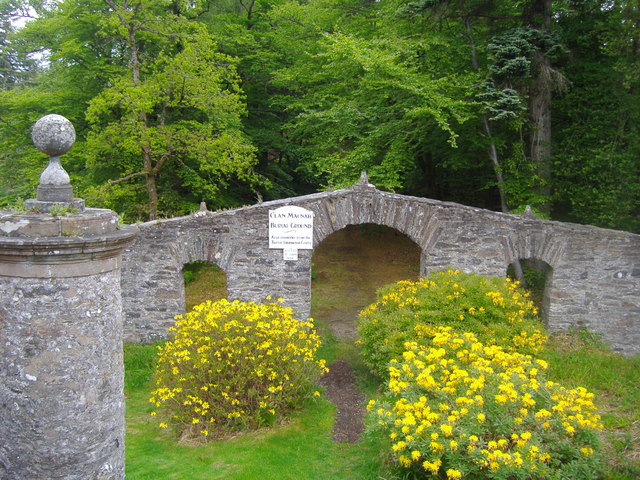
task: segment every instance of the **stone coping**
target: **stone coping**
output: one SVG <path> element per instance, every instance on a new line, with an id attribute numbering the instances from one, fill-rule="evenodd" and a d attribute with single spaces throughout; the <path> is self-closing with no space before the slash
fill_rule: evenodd
<path id="1" fill-rule="evenodd" d="M 380 190 L 370 184 L 364 185 L 357 184 L 352 187 L 343 189 L 329 190 L 296 197 L 266 201 L 261 203 L 234 208 L 211 211 L 198 211 L 193 214 L 184 216 L 152 220 L 137 224 L 142 228 L 146 228 L 161 224 L 179 223 L 192 218 L 200 219 L 209 217 L 234 216 L 249 210 L 275 209 L 282 206 L 307 204 L 304 208 L 312 208 L 313 203 L 355 195 L 364 199 L 368 196 L 375 196 L 390 200 L 400 200 L 414 203 L 418 205 L 427 205 L 439 210 L 454 209 L 474 213 L 481 212 L 485 215 L 489 215 L 498 220 L 505 219 L 512 223 L 516 219 L 523 225 L 543 226 L 547 225 L 561 228 L 566 231 L 591 231 L 595 229 L 622 237 L 631 237 L 640 238 L 640 235 L 623 231 L 583 224 L 542 219 L 529 214 L 516 214 L 499 212 L 478 207 L 465 205 L 453 202 L 436 200 L 424 197 L 416 197 Z"/>
<path id="2" fill-rule="evenodd" d="M 72 237 L 42 237 L 38 238 L 24 237 L 0 237 L 0 275 L 16 277 L 33 278 L 69 277 L 90 275 L 107 272 L 120 267 L 120 255 L 124 249 L 130 245 L 138 234 L 138 228 L 134 226 L 126 226 L 121 229 L 104 234 Z"/>
<path id="3" fill-rule="evenodd" d="M 64 215 L 37 214 L 23 213 L 12 213 L 8 211 L 0 211 L 0 238 L 7 237 L 33 238 L 52 237 L 79 237 L 89 235 L 99 235 L 117 231 L 119 227 L 117 214 L 111 210 L 90 208 L 80 213 L 75 213 Z"/>

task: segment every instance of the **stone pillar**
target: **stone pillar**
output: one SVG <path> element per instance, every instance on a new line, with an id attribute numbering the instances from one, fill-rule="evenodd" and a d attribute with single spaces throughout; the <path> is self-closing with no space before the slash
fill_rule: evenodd
<path id="1" fill-rule="evenodd" d="M 106 479 L 124 479 L 124 414 L 120 267 L 122 250 L 132 242 L 138 230 L 133 226 L 119 227 L 117 215 L 110 210 L 85 208 L 83 200 L 72 198 L 68 177 L 58 158 L 72 146 L 75 136 L 69 141 L 69 132 L 74 129 L 66 119 L 57 115 L 44 117 L 35 125 L 33 135 L 36 146 L 52 157 L 41 177 L 37 200 L 25 201 L 26 212 L 0 212 L 0 480 Z"/>

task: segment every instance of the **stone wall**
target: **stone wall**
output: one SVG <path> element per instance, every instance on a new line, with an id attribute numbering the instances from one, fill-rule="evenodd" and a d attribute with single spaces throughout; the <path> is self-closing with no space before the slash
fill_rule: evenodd
<path id="1" fill-rule="evenodd" d="M 267 296 L 281 297 L 302 317 L 309 316 L 311 291 L 311 250 L 301 250 L 298 261 L 284 261 L 282 250 L 268 249 L 268 212 L 284 205 L 295 205 L 314 211 L 314 247 L 320 244 L 326 237 L 350 224 L 373 223 L 391 227 L 406 235 L 421 248 L 421 274 L 448 267 L 503 277 L 514 259 L 531 259 L 549 267 L 546 291 L 545 320 L 551 330 L 561 330 L 576 325 L 602 333 L 616 350 L 630 354 L 640 352 L 640 236 L 601 228 L 540 220 L 530 216 L 509 215 L 455 204 L 382 192 L 365 183 L 352 188 L 265 203 L 229 211 L 200 213 L 191 216 L 146 223 L 139 226 L 141 232 L 136 242 L 124 255 L 122 287 L 125 316 L 125 340 L 147 342 L 165 338 L 174 316 L 184 312 L 184 289 L 181 270 L 185 263 L 197 260 L 213 261 L 226 272 L 229 297 L 260 302 Z"/>

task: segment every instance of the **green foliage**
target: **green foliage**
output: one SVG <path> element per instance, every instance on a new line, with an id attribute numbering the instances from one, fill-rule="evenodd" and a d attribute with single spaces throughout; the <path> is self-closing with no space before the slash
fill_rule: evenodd
<path id="1" fill-rule="evenodd" d="M 550 33 L 532 28 L 516 28 L 493 38 L 487 46 L 487 50 L 491 57 L 491 63 L 488 70 L 496 80 L 515 79 L 519 77 L 527 77 L 531 74 L 532 56 L 535 52 L 540 51 L 548 58 L 557 57 L 562 51 L 562 47 L 557 37 Z"/>
<path id="2" fill-rule="evenodd" d="M 601 420 L 593 401 L 593 394 L 581 387 L 569 389 L 548 380 L 545 374 L 547 362 L 517 353 L 508 353 L 500 347 L 482 345 L 473 334 L 457 332 L 450 327 L 430 328 L 431 341 L 424 347 L 409 341 L 400 360 L 390 362 L 388 389 L 384 400 L 370 402 L 372 428 L 380 429 L 392 442 L 391 449 L 394 460 L 404 469 L 414 472 L 415 478 L 480 479 L 505 479 L 510 478 L 579 480 L 600 478 L 598 431 L 602 430 Z"/>
<path id="3" fill-rule="evenodd" d="M 211 264 L 210 262 L 202 261 L 196 261 L 186 264 L 183 268 L 183 274 L 185 286 L 191 283 L 197 279 L 199 275 L 201 275 L 204 270 L 208 268 Z"/>
<path id="4" fill-rule="evenodd" d="M 516 351 L 533 354 L 538 351 L 546 339 L 542 326 L 537 318 L 537 310 L 524 291 L 519 288 L 518 283 L 507 279 L 462 273 L 458 271 L 449 270 L 435 273 L 416 282 L 402 281 L 379 290 L 377 301 L 360 313 L 359 326 L 363 357 L 374 373 L 386 377 L 389 361 L 402 355 L 405 342 L 419 339 L 430 326 L 451 326 L 459 330 L 475 333 L 481 341 L 491 345 L 495 344 L 504 347 L 506 351 Z"/>
<path id="5" fill-rule="evenodd" d="M 44 160 L 32 147 L 28 132 L 39 116 L 54 112 L 67 116 L 76 126 L 77 145 L 62 159 L 77 194 L 91 205 L 116 209 L 130 221 L 190 212 L 204 198 L 211 208 L 234 206 L 353 184 L 363 168 L 379 188 L 504 211 L 529 203 L 560 219 L 638 232 L 640 125 L 638 93 L 637 5 L 631 1 L 553 1 L 551 15 L 541 0 L 495 2 L 490 0 L 390 0 L 385 2 L 268 0 L 219 2 L 79 0 L 43 3 L 8 0 L 0 6 L 0 114 L 0 206 L 33 197 Z M 552 137 L 532 144 L 534 133 L 540 132 L 531 107 L 540 89 L 553 95 L 544 110 L 550 115 Z M 19 30 L 9 20 L 25 14 L 29 5 L 38 15 Z"/>
<path id="6" fill-rule="evenodd" d="M 159 19 L 156 28 L 162 32 L 153 37 L 143 26 L 148 19 L 127 16 L 130 12 L 124 5 L 104 22 L 106 30 L 121 35 L 131 50 L 131 71 L 113 80 L 112 85 L 91 101 L 86 116 L 92 127 L 87 143 L 94 160 L 88 164 L 95 171 L 109 167 L 106 177 L 117 175 L 108 181 L 108 185 L 138 178 L 144 179 L 147 192 L 147 212 L 151 219 L 163 210 L 173 214 L 192 209 L 201 198 L 214 207 L 221 206 L 218 200 L 230 180 L 235 179 L 250 186 L 259 183 L 252 170 L 255 160 L 253 148 L 242 133 L 241 118 L 245 110 L 234 59 L 217 51 L 213 38 L 202 27 L 174 16 L 167 15 Z M 178 197 L 163 201 L 165 188 L 170 196 L 175 190 L 189 192 L 191 201 L 183 204 Z M 146 14 L 153 18 L 155 5 L 152 1 Z M 152 39 L 152 52 L 141 49 Z M 102 192 L 108 199 L 109 191 L 107 187 Z"/>
<path id="7" fill-rule="evenodd" d="M 492 82 L 487 82 L 482 93 L 478 97 L 485 102 L 487 111 L 490 116 L 490 120 L 494 121 L 505 120 L 513 120 L 518 118 L 520 112 L 524 110 L 524 106 L 521 98 L 515 90 L 511 88 L 497 89 Z"/>
<path id="8" fill-rule="evenodd" d="M 538 262 L 527 259 L 520 259 L 519 261 L 523 277 L 521 283 L 530 295 L 530 299 L 539 311 L 544 308 L 545 297 L 544 296 L 548 278 L 550 274 L 550 267 L 546 264 L 542 262 Z M 507 276 L 515 280 L 517 279 L 516 269 L 514 264 L 512 263 L 507 270 Z"/>
<path id="9" fill-rule="evenodd" d="M 639 88 L 627 83 L 625 72 L 639 64 L 637 55 L 633 65 L 621 66 L 620 48 L 629 53 L 620 43 L 628 35 L 629 21 L 623 19 L 626 14 L 620 10 L 626 2 L 606 10 L 598 9 L 597 5 L 586 2 L 579 5 L 564 18 L 561 25 L 567 33 L 567 45 L 572 51 L 566 62 L 565 70 L 572 83 L 571 87 L 553 106 L 559 127 L 555 135 L 554 152 L 554 181 L 556 208 L 554 218 L 635 232 L 640 232 L 640 160 L 640 103 L 637 98 Z"/>
<path id="10" fill-rule="evenodd" d="M 159 410 L 162 418 L 161 427 L 175 426 L 182 436 L 205 439 L 225 435 L 237 430 L 272 424 L 276 418 L 301 405 L 303 400 L 319 394 L 315 389 L 316 381 L 325 370 L 324 361 L 314 358 L 320 342 L 311 322 L 297 321 L 290 310 L 277 303 L 262 304 L 223 301 L 205 302 L 177 319 L 172 338 L 159 348 L 154 389 L 150 400 Z"/>
<path id="11" fill-rule="evenodd" d="M 16 23 L 29 17 L 29 4 L 23 0 L 4 0 L 0 5 L 0 90 L 7 90 L 12 88 L 17 85 L 30 81 L 37 72 L 37 63 L 22 46 L 20 42 L 15 40 Z"/>
<path id="12" fill-rule="evenodd" d="M 63 216 L 81 213 L 78 209 L 72 206 L 66 205 L 54 205 L 50 208 L 48 213 L 52 216 Z"/>
<path id="13" fill-rule="evenodd" d="M 466 99 L 468 75 L 452 72 L 445 53 L 452 50 L 443 38 L 435 34 L 425 38 L 405 36 L 391 22 L 391 12 L 375 6 L 361 7 L 366 14 L 378 19 L 383 27 L 374 31 L 357 22 L 351 25 L 343 18 L 335 19 L 335 13 L 322 3 L 302 5 L 291 2 L 275 10 L 272 15 L 278 23 L 285 24 L 290 35 L 306 39 L 310 36 L 318 39 L 311 49 L 301 53 L 288 48 L 293 63 L 276 72 L 275 85 L 287 88 L 287 94 L 274 98 L 278 105 L 287 109 L 290 119 L 286 126 L 291 137 L 300 143 L 308 157 L 306 168 L 329 186 L 345 186 L 355 183 L 361 170 L 367 170 L 370 180 L 379 187 L 391 190 L 401 190 L 416 160 L 416 146 L 422 142 L 425 131 L 444 132 L 444 142 L 455 146 L 457 139 L 456 126 L 470 117 L 470 102 Z M 423 60 L 428 53 L 439 59 L 437 66 Z M 290 20 L 294 15 L 299 26 L 294 29 Z M 343 28 L 333 29 L 336 20 Z"/>

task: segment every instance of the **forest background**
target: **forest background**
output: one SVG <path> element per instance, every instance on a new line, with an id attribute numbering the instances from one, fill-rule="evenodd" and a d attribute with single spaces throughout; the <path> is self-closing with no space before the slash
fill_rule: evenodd
<path id="1" fill-rule="evenodd" d="M 62 160 L 71 177 L 75 195 L 96 207 L 112 208 L 129 222 L 190 213 L 205 199 L 210 209 L 225 208 L 352 185 L 366 169 L 371 182 L 381 189 L 507 212 L 521 212 L 526 204 L 547 218 L 640 232 L 640 0 L 0 0 L 0 206 L 16 206 L 33 195 L 46 159 L 31 144 L 30 129 L 43 114 L 58 113 L 70 119 L 78 132 L 75 146 Z"/>

